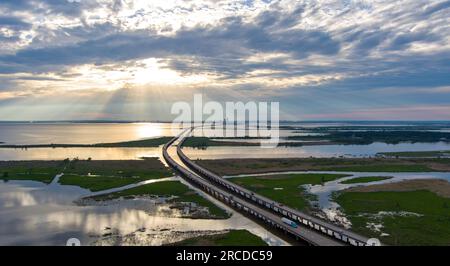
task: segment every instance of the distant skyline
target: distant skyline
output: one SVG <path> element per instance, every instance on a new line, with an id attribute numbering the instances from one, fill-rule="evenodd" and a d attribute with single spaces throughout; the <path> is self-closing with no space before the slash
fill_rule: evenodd
<path id="1" fill-rule="evenodd" d="M 174 117 L 169 113 L 173 102 L 180 101 L 193 102 L 193 93 L 202 93 L 206 99 L 222 102 L 229 101 L 280 101 L 281 120 L 450 120 L 450 0 L 403 0 L 399 1 L 375 0 L 232 1 L 216 0 L 189 1 L 135 0 L 0 0 L 0 121 L 79 120 L 122 120 L 171 121 Z"/>

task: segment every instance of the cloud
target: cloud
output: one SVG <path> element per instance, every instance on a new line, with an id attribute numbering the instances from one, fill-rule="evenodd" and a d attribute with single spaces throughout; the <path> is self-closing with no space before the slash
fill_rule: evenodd
<path id="1" fill-rule="evenodd" d="M 99 3 L 95 0 L 33 0 L 2 0 L 0 3 L 0 7 L 6 8 L 11 11 L 32 11 L 33 13 L 54 14 L 60 14 L 68 16 L 76 16 L 81 15 L 82 11 L 98 7 Z"/>
<path id="2" fill-rule="evenodd" d="M 28 8 L 32 5 L 32 1 L 26 0 L 2 0 L 0 3 L 0 7 L 5 7 L 11 10 L 24 10 Z"/>
<path id="3" fill-rule="evenodd" d="M 401 120 L 410 120 L 414 121 L 423 120 L 446 121 L 450 119 L 450 106 L 422 105 L 416 105 L 418 106 L 413 106 L 390 108 L 366 108 L 356 109 L 351 112 L 335 113 L 337 112 L 330 113 L 314 114 L 304 115 L 302 119 L 311 120 L 382 120 L 392 120 L 396 121 Z"/>
<path id="4" fill-rule="evenodd" d="M 39 66 L 87 64 L 91 63 L 100 64 L 115 61 L 137 60 L 152 57 L 194 56 L 207 61 L 213 61 L 232 59 L 238 60 L 250 56 L 256 52 L 269 53 L 285 53 L 290 54 L 295 58 L 305 58 L 312 54 L 333 55 L 339 51 L 339 43 L 335 41 L 325 32 L 318 31 L 293 29 L 280 32 L 271 32 L 256 24 L 243 22 L 237 18 L 228 18 L 218 27 L 211 28 L 205 27 L 198 27 L 191 29 L 180 30 L 173 36 L 162 36 L 146 31 L 138 31 L 113 34 L 100 38 L 77 43 L 73 45 L 39 48 L 40 49 L 26 48 L 18 51 L 13 55 L 0 56 L 0 62 L 6 65 L 15 64 L 19 71 L 25 71 L 28 65 L 31 71 L 36 71 Z"/>
<path id="5" fill-rule="evenodd" d="M 399 50 L 404 49 L 415 42 L 422 42 L 430 43 L 439 40 L 439 37 L 437 36 L 432 33 L 419 32 L 417 33 L 403 33 L 396 36 L 392 39 L 389 49 L 394 50 Z"/>
<path id="6" fill-rule="evenodd" d="M 425 8 L 424 15 L 431 15 L 438 12 L 444 11 L 449 8 L 450 8 L 450 1 L 443 1 L 435 4 L 434 3 L 429 5 Z"/>
<path id="7" fill-rule="evenodd" d="M 45 89 L 46 96 L 53 90 L 100 89 L 111 83 L 111 87 L 118 88 L 125 84 L 131 88 L 146 86 L 154 88 L 154 79 L 135 78 L 136 73 L 155 71 L 152 67 L 141 62 L 152 60 L 158 63 L 157 71 L 165 71 L 174 79 L 193 82 L 185 84 L 185 90 L 202 88 L 211 97 L 228 94 L 234 97 L 273 97 L 286 103 L 292 113 L 313 111 L 319 113 L 323 107 L 318 102 L 328 101 L 336 111 L 361 105 L 376 105 L 385 107 L 404 103 L 428 105 L 434 103 L 450 102 L 446 97 L 438 96 L 435 89 L 450 86 L 450 58 L 450 1 L 405 0 L 401 1 L 378 0 L 248 1 L 123 1 L 85 0 L 75 1 L 41 0 L 19 1 L 1 0 L 0 10 L 9 15 L 0 16 L 0 75 L 9 76 L 9 82 L 0 89 L 14 91 L 23 90 L 41 92 Z M 308 100 L 307 108 L 299 107 L 296 103 L 306 96 Z M 113 102 L 119 102 L 122 94 L 117 94 Z M 380 93 L 385 88 L 391 90 L 390 94 Z M 137 80 L 152 80 L 148 85 Z M 409 88 L 420 88 L 406 94 Z M 197 77 L 208 80 L 199 83 Z M 423 91 L 428 89 L 430 93 L 424 96 Z"/>
<path id="8" fill-rule="evenodd" d="M 31 24 L 23 21 L 21 18 L 10 16 L 0 16 L 0 27 L 5 27 L 15 29 L 29 29 L 31 28 Z"/>

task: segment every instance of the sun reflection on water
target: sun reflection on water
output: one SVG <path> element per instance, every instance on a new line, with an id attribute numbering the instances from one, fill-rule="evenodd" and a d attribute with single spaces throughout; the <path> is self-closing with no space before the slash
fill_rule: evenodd
<path id="1" fill-rule="evenodd" d="M 137 134 L 140 139 L 151 138 L 162 136 L 162 132 L 163 134 L 161 127 L 155 125 L 151 123 L 142 123 L 136 128 Z"/>

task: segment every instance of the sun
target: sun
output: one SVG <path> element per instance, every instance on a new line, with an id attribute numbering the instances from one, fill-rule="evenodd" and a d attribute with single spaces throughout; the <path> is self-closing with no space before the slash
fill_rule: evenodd
<path id="1" fill-rule="evenodd" d="M 142 139 L 147 138 L 151 138 L 159 136 L 161 136 L 162 132 L 161 128 L 160 127 L 150 123 L 141 123 L 137 129 L 137 133 L 138 137 Z"/>
<path id="2" fill-rule="evenodd" d="M 131 82 L 138 85 L 151 84 L 171 85 L 192 84 L 196 84 L 205 82 L 209 79 L 205 76 L 199 75 L 191 75 L 187 76 L 181 75 L 176 71 L 169 68 L 166 65 L 159 62 L 159 59 L 155 58 L 150 58 L 136 62 L 139 66 L 134 68 L 132 72 L 133 78 Z"/>

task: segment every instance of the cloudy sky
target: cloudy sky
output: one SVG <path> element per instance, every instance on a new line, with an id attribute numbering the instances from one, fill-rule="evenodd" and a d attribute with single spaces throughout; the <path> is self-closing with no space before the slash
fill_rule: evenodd
<path id="1" fill-rule="evenodd" d="M 450 0 L 312 0 L 290 1 L 155 0 L 0 0 L 0 120 L 53 120 L 86 119 L 171 120 L 170 105 L 177 100 L 192 101 L 192 93 L 203 93 L 205 98 L 218 101 L 280 101 L 282 119 L 303 120 L 450 120 Z"/>

